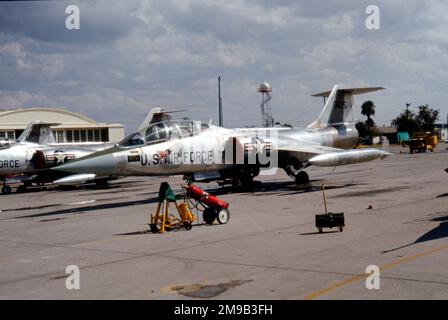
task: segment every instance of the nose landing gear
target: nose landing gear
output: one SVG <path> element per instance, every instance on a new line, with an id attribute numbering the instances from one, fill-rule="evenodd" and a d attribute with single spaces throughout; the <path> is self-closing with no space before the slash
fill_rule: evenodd
<path id="1" fill-rule="evenodd" d="M 3 195 L 7 195 L 11 193 L 11 187 L 6 185 L 6 180 L 3 180 L 2 193 Z"/>

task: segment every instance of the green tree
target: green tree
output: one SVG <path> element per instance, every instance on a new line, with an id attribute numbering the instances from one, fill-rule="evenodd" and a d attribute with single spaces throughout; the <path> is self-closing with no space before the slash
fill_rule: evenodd
<path id="1" fill-rule="evenodd" d="M 365 122 L 359 122 L 356 124 L 356 128 L 358 131 L 360 137 L 364 138 L 373 136 L 373 132 L 376 125 L 372 117 L 375 113 L 375 106 L 373 102 L 374 101 L 369 100 L 364 102 L 361 106 L 361 113 L 362 115 L 367 117 L 367 118 Z"/>
<path id="2" fill-rule="evenodd" d="M 426 103 L 426 105 L 422 105 L 418 107 L 419 109 L 416 119 L 420 126 L 422 131 L 426 131 L 433 132 L 435 127 L 435 122 L 438 120 L 440 111 L 438 109 L 434 109 L 430 108 Z"/>
<path id="3" fill-rule="evenodd" d="M 358 132 L 360 138 L 361 137 L 366 137 L 370 136 L 370 134 L 369 130 L 364 122 L 357 122 L 355 126 Z"/>
<path id="4" fill-rule="evenodd" d="M 361 106 L 361 114 L 367 117 L 366 124 L 369 130 L 375 127 L 375 123 L 373 119 L 371 118 L 374 114 L 375 116 L 375 109 L 376 107 L 373 101 L 369 100 L 367 101 L 365 101 Z"/>
<path id="5" fill-rule="evenodd" d="M 394 119 L 392 120 L 391 125 L 395 127 L 396 127 L 399 132 L 404 132 L 406 131 L 411 135 L 415 132 L 421 131 L 421 127 L 419 123 L 416 119 L 416 114 L 410 110 L 409 109 L 410 103 L 406 103 L 406 109 L 401 113 Z"/>

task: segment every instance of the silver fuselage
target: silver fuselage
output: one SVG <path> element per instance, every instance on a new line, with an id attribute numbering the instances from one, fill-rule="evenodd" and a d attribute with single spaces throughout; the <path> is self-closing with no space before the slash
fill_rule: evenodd
<path id="1" fill-rule="evenodd" d="M 48 168 L 61 164 L 66 160 L 63 156 L 68 155 L 75 159 L 106 148 L 111 146 L 110 142 L 106 144 L 85 145 L 55 144 L 43 145 L 27 142 L 21 142 L 12 145 L 6 148 L 0 149 L 0 177 L 5 178 L 3 177 L 25 173 L 32 173 L 44 168 L 36 166 L 36 152 L 39 151 L 43 153 L 46 166 Z M 63 154 L 59 158 L 54 157 L 55 151 L 57 153 Z M 51 160 L 46 159 L 52 155 Z"/>
<path id="2" fill-rule="evenodd" d="M 358 133 L 354 126 L 341 124 L 325 128 L 314 129 L 286 128 L 229 129 L 213 126 L 201 131 L 195 135 L 137 147 L 126 147 L 118 145 L 110 150 L 94 154 L 60 167 L 64 171 L 75 173 L 86 173 L 124 175 L 182 175 L 200 172 L 215 171 L 224 171 L 240 165 L 223 161 L 223 154 L 230 139 L 238 139 L 242 144 L 254 137 L 262 136 L 264 140 L 272 143 L 275 149 L 287 146 L 313 145 L 349 149 L 356 145 L 358 138 Z M 300 154 L 299 161 L 306 161 L 313 155 Z M 283 168 L 286 164 L 280 156 L 277 166 Z"/>

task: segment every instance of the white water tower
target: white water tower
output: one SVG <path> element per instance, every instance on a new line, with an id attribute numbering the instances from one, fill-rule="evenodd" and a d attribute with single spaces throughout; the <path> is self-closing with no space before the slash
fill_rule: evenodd
<path id="1" fill-rule="evenodd" d="M 273 127 L 274 125 L 274 120 L 272 116 L 271 106 L 270 101 L 272 98 L 270 94 L 272 90 L 271 86 L 265 81 L 259 86 L 258 90 L 262 95 L 261 109 L 262 117 L 262 127 Z"/>

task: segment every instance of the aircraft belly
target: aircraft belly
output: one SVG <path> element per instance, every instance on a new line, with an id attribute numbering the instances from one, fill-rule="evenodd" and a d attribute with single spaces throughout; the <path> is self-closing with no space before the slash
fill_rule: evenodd
<path id="1" fill-rule="evenodd" d="M 212 171 L 217 171 L 225 169 L 229 166 L 228 165 L 218 164 L 183 164 L 175 165 L 171 164 L 155 165 L 147 165 L 143 166 L 140 164 L 135 164 L 126 167 L 126 174 L 131 175 L 175 175 L 191 173 L 199 172 Z"/>

